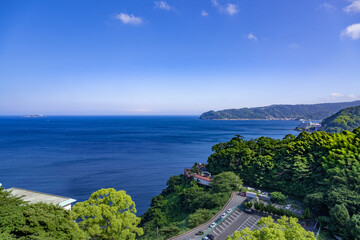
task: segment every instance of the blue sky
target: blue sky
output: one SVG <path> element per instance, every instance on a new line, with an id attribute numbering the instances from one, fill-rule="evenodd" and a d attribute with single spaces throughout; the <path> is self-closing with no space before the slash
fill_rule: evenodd
<path id="1" fill-rule="evenodd" d="M 187 114 L 200 114 L 205 111 L 276 104 L 291 104 L 348 101 L 360 99 L 360 0 L 304 0 L 300 1 L 278 0 L 174 0 L 162 1 L 140 0 L 122 1 L 78 0 L 30 1 L 20 0 L 14 1 L 0 0 L 0 115 L 27 114 L 69 115 L 96 114 L 124 115 Z"/>

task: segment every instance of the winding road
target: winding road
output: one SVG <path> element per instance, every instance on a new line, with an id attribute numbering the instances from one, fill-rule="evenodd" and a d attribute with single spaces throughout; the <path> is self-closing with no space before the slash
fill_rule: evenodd
<path id="1" fill-rule="evenodd" d="M 196 236 L 195 234 L 200 231 L 204 231 L 205 232 L 209 229 L 209 225 L 213 222 L 217 220 L 221 215 L 223 213 L 228 209 L 234 209 L 238 206 L 242 204 L 246 198 L 239 195 L 239 192 L 233 192 L 229 200 L 228 201 L 220 211 L 211 219 L 207 222 L 195 228 L 194 228 L 187 232 L 178 236 L 173 237 L 168 240 L 178 240 L 197 239 L 201 239 L 200 236 Z"/>

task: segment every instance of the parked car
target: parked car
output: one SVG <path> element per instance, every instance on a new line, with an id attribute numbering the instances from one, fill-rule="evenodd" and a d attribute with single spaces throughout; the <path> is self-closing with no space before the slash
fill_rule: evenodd
<path id="1" fill-rule="evenodd" d="M 194 235 L 203 235 L 205 233 L 203 231 L 199 231 Z"/>
<path id="2" fill-rule="evenodd" d="M 203 239 L 202 237 L 202 240 L 210 240 L 206 235 Z"/>
<path id="3" fill-rule="evenodd" d="M 221 215 L 221 218 L 226 218 L 224 217 L 228 214 L 224 213 Z"/>
<path id="4" fill-rule="evenodd" d="M 219 223 L 221 221 L 222 217 L 219 217 L 216 221 L 216 223 Z"/>
<path id="5" fill-rule="evenodd" d="M 227 214 L 231 213 L 232 209 L 228 209 L 226 212 Z"/>
<path id="6" fill-rule="evenodd" d="M 216 223 L 214 222 L 210 224 L 210 228 L 214 228 L 216 225 Z"/>
<path id="7" fill-rule="evenodd" d="M 286 205 L 285 209 L 288 210 L 290 210 L 291 206 L 289 203 L 288 205 Z"/>
<path id="8" fill-rule="evenodd" d="M 215 239 L 215 236 L 213 234 L 209 234 L 205 237 L 208 237 L 208 239 L 213 240 Z"/>

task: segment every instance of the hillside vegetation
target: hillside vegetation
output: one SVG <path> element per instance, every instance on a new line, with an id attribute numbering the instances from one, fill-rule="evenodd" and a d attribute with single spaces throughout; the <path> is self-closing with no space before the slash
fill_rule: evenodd
<path id="1" fill-rule="evenodd" d="M 250 108 L 230 109 L 218 111 L 211 111 L 203 113 L 200 117 L 200 119 L 207 120 L 223 120 L 232 119 L 236 120 L 247 119 L 252 120 L 267 119 L 288 119 L 286 120 L 302 119 L 321 120 L 335 113 L 344 108 L 360 105 L 360 101 L 355 101 L 353 102 L 328 103 L 305 105 L 274 105 L 262 107 Z"/>
<path id="2" fill-rule="evenodd" d="M 325 131 L 331 133 L 338 133 L 344 130 L 352 131 L 354 129 L 360 126 L 360 104 L 359 106 L 347 108 L 341 110 L 335 114 L 325 119 L 321 122 L 322 126 L 319 131 Z"/>
<path id="3" fill-rule="evenodd" d="M 144 230 L 144 236 L 140 239 L 167 239 L 199 225 L 211 219 L 223 206 L 229 200 L 232 190 L 238 190 L 243 182 L 232 172 L 222 172 L 213 178 L 212 183 L 213 188 L 199 186 L 193 181 L 185 179 L 184 175 L 170 177 L 167 183 L 167 188 L 163 190 L 161 194 L 152 199 L 150 207 L 142 217 L 141 225 Z"/>
<path id="4" fill-rule="evenodd" d="M 345 131 L 341 133 L 331 134 L 324 132 L 315 132 L 311 134 L 303 132 L 296 137 L 288 134 L 283 140 L 279 140 L 263 137 L 247 141 L 239 135 L 228 142 L 216 144 L 213 148 L 214 153 L 208 159 L 208 170 L 214 174 L 226 171 L 232 171 L 241 177 L 246 184 L 272 190 L 281 191 L 287 195 L 304 201 L 305 205 L 318 215 L 323 216 L 319 218 L 323 226 L 327 225 L 333 234 L 342 236 L 346 239 L 354 239 L 360 235 L 360 128 L 356 128 L 353 132 Z"/>
<path id="5" fill-rule="evenodd" d="M 135 204 L 129 195 L 124 191 L 117 191 L 114 189 L 101 189 L 93 193 L 87 202 L 79 202 L 73 207 L 73 211 L 64 210 L 60 206 L 51 204 L 41 203 L 31 204 L 18 197 L 14 197 L 10 192 L 0 187 L 0 240 L 13 240 L 17 239 L 24 240 L 43 240 L 66 239 L 83 240 L 87 239 L 98 240 L 134 240 L 138 236 L 143 235 L 143 230 L 137 226 L 141 219 L 135 216 L 136 211 Z"/>

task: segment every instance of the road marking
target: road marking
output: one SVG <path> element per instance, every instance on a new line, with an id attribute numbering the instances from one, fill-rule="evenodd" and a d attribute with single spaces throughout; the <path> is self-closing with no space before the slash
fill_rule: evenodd
<path id="1" fill-rule="evenodd" d="M 256 224 L 259 220 L 258 218 L 250 217 L 235 231 L 239 231 L 242 230 L 247 227 L 251 229 L 251 230 L 255 227 L 253 226 L 257 226 Z"/>
<path id="2" fill-rule="evenodd" d="M 224 231 L 225 231 L 225 227 L 224 229 L 221 225 L 217 225 Z"/>
<path id="3" fill-rule="evenodd" d="M 238 217 L 231 216 L 227 217 L 232 220 L 234 220 Z"/>
<path id="4" fill-rule="evenodd" d="M 242 228 L 247 222 L 250 218 L 249 218 L 244 221 L 246 222 L 243 222 L 243 223 L 236 231 L 242 230 Z"/>
<path id="5" fill-rule="evenodd" d="M 233 215 L 239 216 L 241 213 L 239 215 L 239 212 L 234 212 Z"/>
<path id="6" fill-rule="evenodd" d="M 221 223 L 226 226 L 227 228 L 228 226 L 229 225 L 224 222 L 226 221 L 224 221 Z"/>
<path id="7" fill-rule="evenodd" d="M 232 221 L 230 222 L 227 220 L 224 221 L 230 225 L 234 222 Z"/>
<path id="8" fill-rule="evenodd" d="M 212 232 L 216 235 L 218 236 L 219 235 L 215 230 L 215 228 Z"/>

